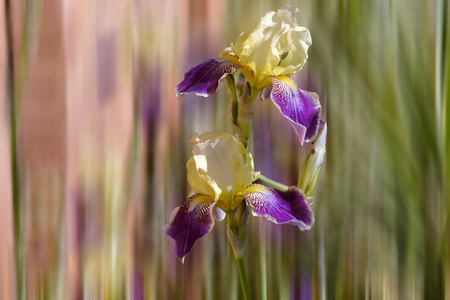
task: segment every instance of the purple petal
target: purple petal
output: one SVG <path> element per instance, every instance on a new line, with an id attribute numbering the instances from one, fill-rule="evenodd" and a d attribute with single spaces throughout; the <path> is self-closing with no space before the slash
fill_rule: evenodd
<path id="1" fill-rule="evenodd" d="M 291 187 L 286 191 L 279 191 L 263 185 L 257 184 L 253 184 L 248 187 L 244 196 L 245 198 L 253 209 L 253 215 L 262 217 L 277 224 L 288 223 L 309 230 L 314 223 L 314 214 L 309 203 L 301 190 L 296 187 Z"/>
<path id="2" fill-rule="evenodd" d="M 276 77 L 272 77 L 273 86 L 271 94 L 271 98 L 274 103 L 282 114 L 289 120 L 295 131 L 302 146 L 304 142 L 309 142 L 315 139 L 320 125 L 321 107 L 317 94 L 301 90 L 296 85 L 290 78 L 283 76 L 278 76 Z"/>
<path id="3" fill-rule="evenodd" d="M 176 256 L 184 262 L 184 258 L 190 251 L 195 241 L 208 233 L 213 227 L 215 223 L 212 216 L 212 210 L 216 203 L 211 195 L 195 194 L 185 201 L 181 206 L 174 209 L 170 216 L 169 223 L 164 228 L 164 233 L 168 235 L 175 240 L 177 248 Z"/>
<path id="4" fill-rule="evenodd" d="M 178 98 L 181 98 L 183 94 L 193 92 L 200 96 L 206 97 L 211 94 L 214 94 L 217 90 L 219 81 L 224 78 L 228 74 L 230 74 L 243 66 L 224 60 L 214 58 L 210 58 L 202 63 L 192 68 L 186 73 L 183 81 L 179 84 L 175 90 L 175 93 Z"/>

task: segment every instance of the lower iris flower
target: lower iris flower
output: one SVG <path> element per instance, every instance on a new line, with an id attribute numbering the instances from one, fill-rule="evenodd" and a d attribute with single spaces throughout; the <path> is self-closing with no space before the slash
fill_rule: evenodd
<path id="1" fill-rule="evenodd" d="M 187 162 L 188 178 L 189 184 L 196 193 L 185 201 L 181 206 L 174 209 L 170 216 L 168 224 L 164 228 L 164 232 L 176 241 L 176 256 L 183 261 L 185 257 L 191 250 L 195 241 L 211 231 L 216 221 L 224 220 L 225 213 L 233 213 L 244 200 L 252 208 L 254 216 L 262 217 L 277 224 L 291 224 L 303 229 L 310 229 L 314 222 L 314 214 L 311 207 L 313 199 L 309 197 L 298 187 L 293 186 L 284 191 L 277 190 L 265 185 L 254 183 L 258 177 L 259 173 L 254 172 L 253 160 L 251 155 L 241 142 L 236 140 L 232 135 L 225 133 L 215 133 L 211 132 L 193 136 L 191 143 L 195 144 L 192 158 Z M 312 190 L 318 170 L 323 161 L 323 155 L 325 151 L 325 142 L 326 126 L 325 123 L 304 165 L 304 171 L 309 172 L 298 185 L 307 187 L 309 192 Z"/>

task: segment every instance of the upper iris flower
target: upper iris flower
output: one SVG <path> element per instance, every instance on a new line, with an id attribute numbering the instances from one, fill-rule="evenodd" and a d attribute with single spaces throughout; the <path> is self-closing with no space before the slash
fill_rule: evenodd
<path id="1" fill-rule="evenodd" d="M 175 93 L 179 98 L 184 94 L 192 92 L 205 97 L 216 92 L 219 83 L 227 74 L 231 74 L 237 70 L 241 70 L 249 83 L 253 91 L 258 91 L 272 85 L 270 97 L 283 116 L 289 120 L 295 131 L 301 144 L 314 140 L 319 130 L 321 107 L 317 94 L 300 90 L 289 76 L 301 70 L 307 59 L 307 51 L 311 43 L 311 37 L 308 29 L 297 25 L 296 16 L 300 11 L 294 6 L 286 6 L 281 8 L 276 12 L 270 11 L 264 16 L 251 32 L 244 32 L 238 36 L 235 43 L 225 49 L 219 58 L 211 58 L 192 68 L 185 75 L 185 79 L 177 86 Z"/>
<path id="2" fill-rule="evenodd" d="M 214 227 L 214 220 L 221 221 L 225 216 L 224 212 L 233 212 L 243 200 L 253 209 L 253 215 L 260 216 L 277 224 L 288 223 L 304 229 L 310 229 L 314 222 L 314 214 L 311 208 L 312 198 L 306 196 L 300 188 L 293 186 L 284 191 L 279 191 L 264 185 L 252 183 L 259 177 L 254 171 L 252 156 L 244 146 L 231 135 L 226 133 L 215 133 L 211 132 L 193 136 L 191 143 L 195 144 L 192 157 L 187 164 L 189 184 L 196 193 L 185 201 L 181 206 L 174 209 L 170 216 L 169 222 L 164 228 L 164 232 L 170 236 L 176 241 L 178 258 L 183 260 L 190 251 L 195 241 L 209 232 Z M 310 172 L 299 186 L 312 190 L 318 169 L 322 163 L 325 146 L 326 125 L 324 125 L 313 149 L 309 156 L 314 158 L 314 162 L 305 168 L 305 172 Z"/>

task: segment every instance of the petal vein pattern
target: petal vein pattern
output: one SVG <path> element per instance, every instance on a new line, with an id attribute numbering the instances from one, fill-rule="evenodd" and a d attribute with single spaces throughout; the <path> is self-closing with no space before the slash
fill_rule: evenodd
<path id="1" fill-rule="evenodd" d="M 212 197 L 208 195 L 196 194 L 187 199 L 180 207 L 175 208 L 170 216 L 168 224 L 164 228 L 164 233 L 168 235 L 175 240 L 177 247 L 176 253 L 177 257 L 183 261 L 186 255 L 190 252 L 193 245 L 196 240 L 210 232 L 215 223 L 212 214 L 213 207 L 216 203 Z"/>
<path id="2" fill-rule="evenodd" d="M 219 58 L 210 58 L 202 63 L 192 68 L 187 73 L 186 71 L 184 80 L 179 84 L 175 90 L 175 93 L 179 99 L 185 94 L 193 92 L 200 96 L 206 97 L 211 94 L 215 93 L 218 87 L 219 82 L 228 74 L 235 72 L 238 69 L 243 67 L 239 65 Z"/>
<path id="3" fill-rule="evenodd" d="M 270 95 L 273 102 L 284 117 L 286 117 L 293 127 L 301 144 L 314 140 L 319 130 L 321 111 L 321 106 L 316 93 L 307 92 L 302 90 L 297 87 L 294 81 L 287 77 L 283 76 L 272 77 L 273 85 L 271 95 Z"/>
<path id="4" fill-rule="evenodd" d="M 310 229 L 314 222 L 314 214 L 309 203 L 301 190 L 296 187 L 291 187 L 286 191 L 282 192 L 266 186 L 258 184 L 253 184 L 248 187 L 244 196 L 253 210 L 253 215 L 262 217 L 277 224 L 282 224 L 287 223 L 306 229 Z"/>

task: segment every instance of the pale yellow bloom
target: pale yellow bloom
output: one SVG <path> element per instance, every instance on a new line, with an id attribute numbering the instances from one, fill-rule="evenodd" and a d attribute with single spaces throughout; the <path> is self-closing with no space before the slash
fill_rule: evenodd
<path id="1" fill-rule="evenodd" d="M 270 11 L 265 15 L 251 32 L 243 32 L 236 40 L 235 44 L 231 43 L 231 47 L 224 50 L 222 57 L 247 68 L 253 72 L 253 77 L 249 80 L 253 87 L 261 88 L 272 83 L 268 77 L 282 75 L 289 76 L 301 70 L 308 58 L 307 51 L 311 43 L 311 36 L 308 28 L 298 26 L 295 17 L 301 11 L 294 6 L 289 5 L 281 8 L 276 12 Z"/>
<path id="2" fill-rule="evenodd" d="M 253 175 L 254 169 L 252 156 L 244 146 L 231 135 L 226 133 L 219 133 L 207 132 L 200 136 L 195 133 L 190 142 L 196 145 L 193 151 L 193 157 L 187 162 L 188 180 L 193 190 L 199 193 L 213 196 L 215 201 L 221 200 L 228 207 L 230 207 L 234 196 L 243 194 L 248 186 L 257 178 Z M 244 156 L 248 158 L 245 164 Z"/>

